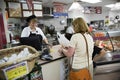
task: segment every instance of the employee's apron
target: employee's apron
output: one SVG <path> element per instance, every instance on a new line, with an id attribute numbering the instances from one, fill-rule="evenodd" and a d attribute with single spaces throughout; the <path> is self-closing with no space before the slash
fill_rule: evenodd
<path id="1" fill-rule="evenodd" d="M 38 50 L 42 50 L 42 39 L 43 39 L 41 35 L 39 34 L 33 33 L 31 31 L 29 37 L 34 40 L 36 41 L 31 42 L 32 47 L 33 47 Z"/>

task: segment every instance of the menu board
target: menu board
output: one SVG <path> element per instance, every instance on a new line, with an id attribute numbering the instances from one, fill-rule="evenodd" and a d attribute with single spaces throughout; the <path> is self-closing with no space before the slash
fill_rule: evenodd
<path id="1" fill-rule="evenodd" d="M 9 17 L 22 17 L 21 10 L 21 8 L 20 3 L 13 2 L 9 2 L 8 4 L 9 8 L 8 12 L 9 10 Z"/>
<path id="2" fill-rule="evenodd" d="M 4 0 L 8 2 L 6 2 L 6 5 L 8 13 L 8 17 L 10 17 L 15 18 L 13 17 L 17 18 L 15 17 L 19 18 L 23 17 L 27 17 L 34 14 L 38 17 L 42 17 L 43 16 L 42 9 L 42 2 L 40 1 L 33 1 L 33 5 L 30 10 L 29 7 L 27 3 L 28 2 L 20 2 L 16 0 L 12 0 L 14 1 L 10 0 L 8 1 L 9 0 Z"/>

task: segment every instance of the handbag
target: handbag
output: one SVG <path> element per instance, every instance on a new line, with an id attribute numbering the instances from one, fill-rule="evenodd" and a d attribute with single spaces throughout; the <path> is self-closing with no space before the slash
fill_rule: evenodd
<path id="1" fill-rule="evenodd" d="M 92 80 L 91 73 L 90 75 L 89 69 L 87 69 L 90 68 L 89 65 L 89 60 L 88 47 L 87 41 L 85 36 L 82 34 L 85 40 L 86 44 L 86 48 L 87 54 L 88 62 L 88 68 L 82 68 L 84 69 L 80 69 L 76 71 L 74 71 L 71 67 L 69 74 L 69 80 Z M 73 61 L 72 59 L 72 63 L 73 65 Z M 71 64 L 71 66 L 72 66 L 72 65 Z"/>

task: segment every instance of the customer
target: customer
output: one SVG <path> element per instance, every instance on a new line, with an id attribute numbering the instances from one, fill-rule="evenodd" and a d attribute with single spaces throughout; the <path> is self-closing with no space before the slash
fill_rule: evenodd
<path id="1" fill-rule="evenodd" d="M 97 61 L 102 58 L 105 54 L 107 52 L 102 48 L 97 47 L 99 46 L 94 46 L 94 49 L 92 57 L 93 61 L 93 68 L 96 68 L 96 61 Z"/>
<path id="2" fill-rule="evenodd" d="M 30 15 L 32 16 L 29 16 L 26 20 L 29 26 L 24 28 L 21 34 L 21 37 L 28 37 L 36 35 L 41 35 L 43 40 L 47 45 L 48 43 L 48 41 L 41 29 L 37 27 L 37 19 L 35 15 Z"/>
<path id="3" fill-rule="evenodd" d="M 91 75 L 93 76 L 93 67 L 92 56 L 94 44 L 92 37 L 91 35 L 90 37 L 89 30 L 89 29 L 85 21 L 81 18 L 78 18 L 73 21 L 73 26 L 75 33 L 71 38 L 70 41 L 70 45 L 66 47 L 67 46 L 62 46 L 62 47 L 59 51 L 59 52 L 63 52 L 65 56 L 66 55 L 68 57 L 72 58 L 73 56 L 72 65 L 72 69 L 74 70 L 78 70 L 84 68 L 85 68 L 89 65 L 86 64 L 88 64 L 86 47 L 86 43 L 84 37 L 83 38 L 82 34 L 86 37 L 88 45 L 89 58 L 89 62 L 90 68 L 89 67 Z"/>
<path id="4" fill-rule="evenodd" d="M 93 64 L 93 68 L 96 68 L 96 61 L 97 61 L 103 57 L 105 55 L 106 51 L 105 52 L 104 48 L 100 48 L 98 47 L 99 45 L 99 41 L 97 40 L 94 45 L 94 48 L 92 56 Z M 69 38 L 66 36 L 65 36 L 69 41 L 74 33 L 72 33 Z M 89 28 L 89 31 L 92 32 L 92 30 L 90 28 L 88 22 L 87 24 Z M 73 27 L 71 27 L 72 29 L 70 29 L 70 32 L 75 32 L 73 31 Z"/>

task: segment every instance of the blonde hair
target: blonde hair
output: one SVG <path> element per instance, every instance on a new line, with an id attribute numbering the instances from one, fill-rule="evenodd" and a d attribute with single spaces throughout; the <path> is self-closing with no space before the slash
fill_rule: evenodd
<path id="1" fill-rule="evenodd" d="M 35 18 L 33 19 L 31 19 L 30 22 L 36 23 L 37 21 L 37 19 Z"/>
<path id="2" fill-rule="evenodd" d="M 74 28 L 75 33 L 84 33 L 88 32 L 89 34 L 89 29 L 87 23 L 82 19 L 84 18 L 79 18 L 75 19 L 72 23 Z"/>

